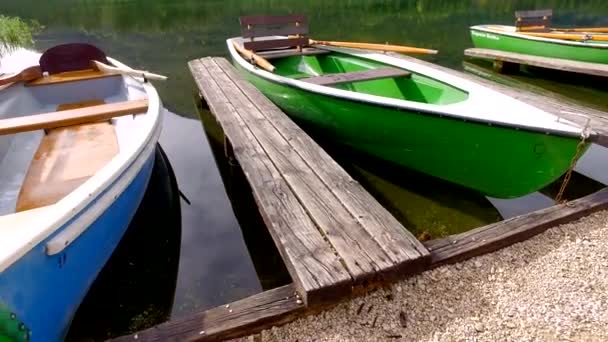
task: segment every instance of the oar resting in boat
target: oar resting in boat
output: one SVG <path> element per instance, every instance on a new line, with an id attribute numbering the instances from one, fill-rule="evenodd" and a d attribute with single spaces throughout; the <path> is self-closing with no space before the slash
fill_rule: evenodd
<path id="1" fill-rule="evenodd" d="M 152 84 L 114 69 L 109 73 L 91 69 L 91 60 L 131 72 L 129 68 L 108 57 L 96 47 L 86 44 L 67 44 L 48 49 L 38 60 L 40 71 L 49 75 L 32 80 L 23 75 L 13 79 L 14 83 L 0 92 L 0 311 L 8 310 L 19 322 L 20 334 L 32 341 L 62 341 L 76 310 L 96 277 L 122 238 L 146 191 L 154 163 L 154 154 L 161 128 L 161 102 Z"/>

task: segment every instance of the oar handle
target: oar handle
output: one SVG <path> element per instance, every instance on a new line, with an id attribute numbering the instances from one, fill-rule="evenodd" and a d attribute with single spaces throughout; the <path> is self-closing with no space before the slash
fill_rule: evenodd
<path id="1" fill-rule="evenodd" d="M 579 33 L 561 33 L 527 32 L 517 32 L 520 34 L 537 37 L 566 40 L 583 41 L 595 40 L 593 41 L 608 41 L 608 35 L 600 35 L 594 34 L 596 35 L 581 32 Z"/>
<path id="2" fill-rule="evenodd" d="M 608 33 L 608 27 L 584 27 L 580 28 L 551 28 L 552 31 L 571 32 L 583 32 L 604 33 Z"/>
<path id="3" fill-rule="evenodd" d="M 138 70 L 134 69 L 124 66 L 110 66 L 104 63 L 94 60 L 92 62 L 97 69 L 105 73 L 111 73 L 122 74 L 137 77 L 144 77 L 151 80 L 163 80 L 161 81 L 168 80 L 166 76 L 161 75 L 142 70 Z"/>
<path id="4" fill-rule="evenodd" d="M 233 42 L 233 45 L 236 50 L 241 54 L 247 58 L 254 61 L 258 66 L 270 72 L 274 72 L 275 68 L 271 63 L 267 60 L 251 51 L 246 49 L 242 46 L 236 42 Z"/>
<path id="5" fill-rule="evenodd" d="M 372 50 L 388 51 L 404 53 L 425 54 L 436 54 L 439 52 L 436 50 L 413 47 L 398 45 L 383 44 L 367 43 L 349 42 L 329 41 L 321 41 L 310 39 L 309 42 L 310 45 L 321 45 L 352 48 Z"/>

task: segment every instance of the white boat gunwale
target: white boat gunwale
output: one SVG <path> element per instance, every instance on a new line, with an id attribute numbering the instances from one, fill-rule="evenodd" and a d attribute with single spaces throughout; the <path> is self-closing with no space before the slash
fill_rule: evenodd
<path id="1" fill-rule="evenodd" d="M 243 58 L 233 46 L 233 42 L 243 42 L 242 36 L 227 39 L 227 46 L 232 57 L 240 66 L 257 76 L 273 82 L 310 92 L 352 101 L 381 106 L 423 115 L 436 115 L 440 117 L 474 122 L 491 126 L 496 126 L 531 131 L 539 133 L 574 138 L 579 138 L 584 134 L 589 134 L 593 140 L 595 133 L 590 131 L 586 132 L 576 124 L 510 97 L 465 79 L 425 66 L 387 55 L 352 49 L 322 46 L 315 47 L 372 60 L 407 70 L 414 73 L 418 73 L 435 80 L 457 88 L 470 94 L 468 99 L 457 103 L 445 105 L 436 105 L 359 93 L 305 82 L 278 75 L 256 67 Z M 473 116 L 462 112 L 461 104 L 466 102 L 469 107 L 482 105 L 482 97 L 491 96 L 513 104 L 517 104 L 522 110 L 526 109 L 538 115 L 544 116 L 542 123 L 549 124 L 553 127 L 531 123 L 521 123 L 500 118 L 486 118 Z M 493 102 L 491 108 L 500 108 L 501 106 Z"/>
<path id="2" fill-rule="evenodd" d="M 59 253 L 77 239 L 91 224 L 98 217 L 111 205 L 114 201 L 99 201 L 105 195 L 114 198 L 118 197 L 132 181 L 141 169 L 141 165 L 153 154 L 160 133 L 162 118 L 162 104 L 155 88 L 149 82 L 142 82 L 140 77 L 124 76 L 125 80 L 130 79 L 142 85 L 148 100 L 148 111 L 137 115 L 148 115 L 152 117 L 145 121 L 145 127 L 141 127 L 141 140 L 129 145 L 116 156 L 111 161 L 72 192 L 54 204 L 33 210 L 0 216 L 0 219 L 7 219 L 12 216 L 19 215 L 23 226 L 28 226 L 25 235 L 15 234 L 7 237 L 3 237 L 5 245 L 9 247 L 0 249 L 0 274 L 37 245 L 51 236 L 56 234 L 46 245 L 46 251 L 47 255 Z M 127 67 L 123 64 L 108 57 L 109 61 L 120 67 Z M 87 212 L 91 213 L 86 220 L 77 220 Z M 130 178 L 129 182 L 119 182 L 123 177 Z M 18 231 L 21 227 L 13 225 L 12 230 Z M 65 224 L 76 217 L 69 225 Z"/>
<path id="3" fill-rule="evenodd" d="M 502 25 L 496 25 L 489 24 L 485 25 L 475 25 L 470 27 L 471 30 L 476 30 L 488 33 L 508 36 L 514 38 L 523 39 L 541 42 L 580 47 L 600 49 L 608 49 L 608 44 L 596 43 L 592 41 L 581 42 L 579 41 L 559 39 L 519 34 L 516 30 L 514 26 Z M 503 28 L 504 30 L 491 29 L 492 27 Z M 557 32 L 548 32 L 552 34 Z"/>

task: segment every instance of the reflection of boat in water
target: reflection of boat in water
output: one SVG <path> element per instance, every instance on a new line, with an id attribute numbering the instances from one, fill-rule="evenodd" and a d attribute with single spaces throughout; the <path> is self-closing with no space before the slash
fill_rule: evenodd
<path id="1" fill-rule="evenodd" d="M 171 313 L 176 285 L 180 251 L 181 227 L 180 199 L 176 181 L 171 165 L 159 144 L 155 154 L 154 166 L 147 191 L 137 212 L 123 239 L 91 288 L 77 312 L 67 339 L 76 341 L 89 339 L 96 340 L 125 334 L 129 332 L 140 330 L 167 320 Z"/>
<path id="2" fill-rule="evenodd" d="M 154 87 L 141 79 L 114 73 L 110 74 L 91 68 L 91 59 L 127 68 L 94 47 L 86 44 L 68 44 L 49 49 L 39 58 L 39 65 L 29 68 L 27 83 L 20 78 L 0 91 L 0 233 L 0 303 L 7 307 L 24 325 L 22 330 L 35 341 L 55 341 L 62 340 L 79 305 L 100 271 L 121 240 L 145 193 L 154 162 L 154 151 L 161 129 L 161 101 Z M 0 323 L 0 341 L 3 334 Z"/>
<path id="3" fill-rule="evenodd" d="M 241 227 L 242 235 L 254 267 L 262 289 L 267 290 L 291 283 L 291 278 L 260 214 L 245 176 L 240 168 L 225 152 L 230 150 L 225 144 L 223 132 L 218 123 L 208 111 L 203 110 L 199 112 L 209 144 L 221 176 L 226 193 L 234 210 L 235 217 Z"/>
<path id="4" fill-rule="evenodd" d="M 421 239 L 432 239 L 462 232 L 501 220 L 501 215 L 483 195 L 466 188 L 416 171 L 397 166 L 368 155 L 363 155 L 357 151 L 337 145 L 318 136 L 314 139 L 321 144 L 326 151 L 360 183 L 407 228 L 416 236 Z"/>

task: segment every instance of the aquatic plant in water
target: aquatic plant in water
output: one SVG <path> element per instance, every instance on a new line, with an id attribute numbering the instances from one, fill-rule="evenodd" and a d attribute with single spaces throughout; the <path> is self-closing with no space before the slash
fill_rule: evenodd
<path id="1" fill-rule="evenodd" d="M 0 57 L 8 54 L 14 51 L 15 49 L 23 47 L 29 47 L 33 46 L 33 34 L 39 29 L 39 25 L 36 21 L 27 22 L 19 18 L 0 15 Z"/>

